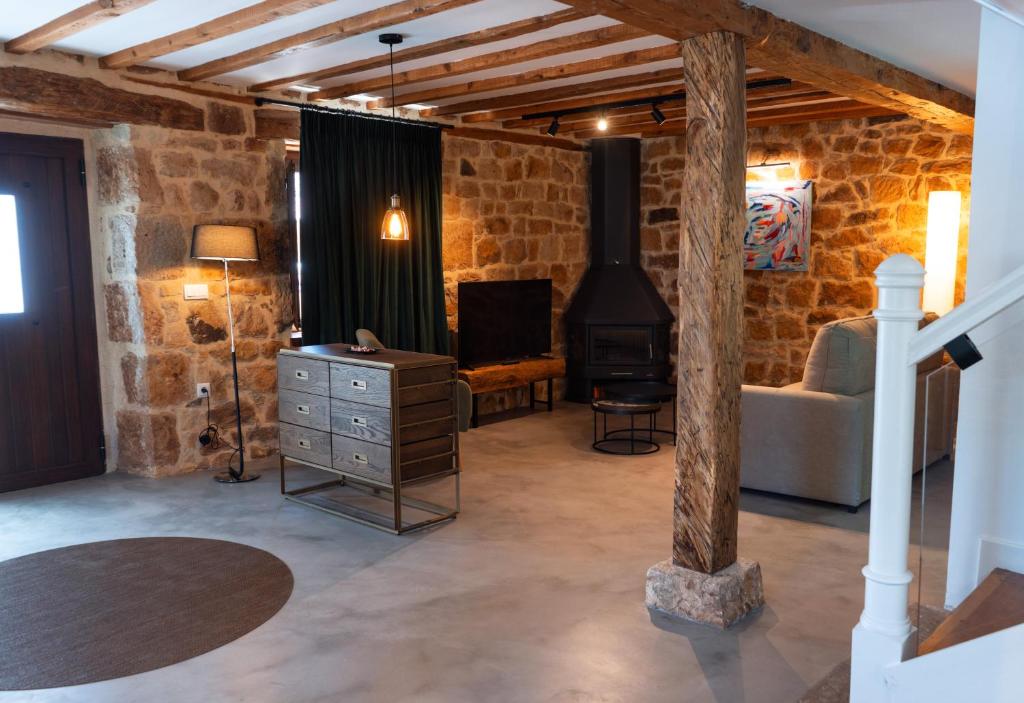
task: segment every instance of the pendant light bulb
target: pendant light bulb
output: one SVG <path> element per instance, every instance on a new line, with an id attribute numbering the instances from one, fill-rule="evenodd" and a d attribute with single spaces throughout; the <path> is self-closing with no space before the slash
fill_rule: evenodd
<path id="1" fill-rule="evenodd" d="M 602 132 L 608 130 L 608 122 L 605 116 L 603 115 L 597 120 L 597 129 Z"/>
<path id="2" fill-rule="evenodd" d="M 400 197 L 397 192 L 397 174 L 398 162 L 395 132 L 395 123 L 392 122 L 392 177 L 394 185 L 394 191 L 391 197 L 391 206 L 385 213 L 381 228 L 381 239 L 391 241 L 408 241 L 411 234 L 407 215 L 401 206 Z M 380 34 L 379 41 L 389 46 L 389 57 L 391 84 L 391 96 L 392 120 L 396 119 L 395 89 L 394 82 L 393 46 L 401 43 L 403 38 L 400 34 Z"/>
<path id="3" fill-rule="evenodd" d="M 392 241 L 408 241 L 410 238 L 410 230 L 407 216 L 405 212 L 401 207 L 399 195 L 395 194 L 391 196 L 391 206 L 385 214 L 381 231 L 381 239 Z"/>

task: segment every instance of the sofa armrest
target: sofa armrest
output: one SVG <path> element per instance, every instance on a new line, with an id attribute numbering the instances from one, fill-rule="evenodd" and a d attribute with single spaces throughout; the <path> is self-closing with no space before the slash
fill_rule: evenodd
<path id="1" fill-rule="evenodd" d="M 794 387 L 778 388 L 742 386 L 741 460 L 741 483 L 743 487 L 826 501 L 851 506 L 859 505 L 869 498 L 873 393 L 851 396 L 809 391 Z"/>

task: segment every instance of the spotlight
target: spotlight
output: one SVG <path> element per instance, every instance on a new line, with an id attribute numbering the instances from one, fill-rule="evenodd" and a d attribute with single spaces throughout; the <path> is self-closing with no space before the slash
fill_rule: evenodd
<path id="1" fill-rule="evenodd" d="M 554 137 L 557 133 L 560 126 L 559 121 L 557 116 L 555 116 L 546 131 L 547 135 Z"/>
<path id="2" fill-rule="evenodd" d="M 665 116 L 656 105 L 652 104 L 651 112 L 650 113 L 655 122 L 660 126 L 667 120 Z"/>
<path id="3" fill-rule="evenodd" d="M 608 122 L 605 116 L 601 116 L 597 122 L 597 129 L 600 131 L 606 131 L 608 128 Z"/>

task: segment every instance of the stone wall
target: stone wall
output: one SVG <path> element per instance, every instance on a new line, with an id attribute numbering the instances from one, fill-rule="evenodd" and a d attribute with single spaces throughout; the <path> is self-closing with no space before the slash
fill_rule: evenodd
<path id="1" fill-rule="evenodd" d="M 173 76 L 151 69 L 112 71 L 100 69 L 95 59 L 48 51 L 25 55 L 0 54 L 0 67 L 20 66 L 102 84 L 106 89 L 139 96 L 141 122 L 154 121 L 147 94 L 175 107 L 175 113 L 198 116 L 181 129 L 121 124 L 108 128 L 0 117 L 1 130 L 80 139 L 84 143 L 90 232 L 108 468 L 151 476 L 164 476 L 212 466 L 223 469 L 232 451 L 223 443 L 219 449 L 201 448 L 197 437 L 207 423 L 206 404 L 195 398 L 196 382 L 212 383 L 212 420 L 223 428 L 224 442 L 236 443 L 223 269 L 217 262 L 193 261 L 188 253 L 193 225 L 203 223 L 245 224 L 257 227 L 261 256 L 259 263 L 232 264 L 232 287 L 247 458 L 260 458 L 276 452 L 276 351 L 288 340 L 291 317 L 284 142 L 255 140 L 254 107 L 242 92 L 216 85 L 188 84 L 174 88 Z M 209 300 L 184 301 L 185 283 L 209 283 Z"/>
<path id="2" fill-rule="evenodd" d="M 227 464 L 231 449 L 202 448 L 196 439 L 207 423 L 205 403 L 195 403 L 195 383 L 212 382 L 212 420 L 223 429 L 223 439 L 234 444 L 233 401 L 223 268 L 218 262 L 193 261 L 188 254 L 193 225 L 204 223 L 253 225 L 259 233 L 261 262 L 231 264 L 233 301 L 248 458 L 260 458 L 276 451 L 276 356 L 292 324 L 287 254 L 284 144 L 252 139 L 252 115 L 237 106 L 209 102 L 206 133 L 180 132 L 150 127 L 121 127 L 122 141 L 97 148 L 99 205 L 111 212 L 102 219 L 103 233 L 118 245 L 108 267 L 114 279 L 104 289 L 109 340 L 123 344 L 120 366 L 123 397 L 116 414 L 119 468 L 148 475 L 162 475 Z M 210 300 L 184 301 L 184 283 L 208 283 Z"/>
<path id="3" fill-rule="evenodd" d="M 553 352 L 564 353 L 564 328 L 561 317 L 589 262 L 589 155 L 583 151 L 445 136 L 443 170 L 443 261 L 447 312 L 450 329 L 458 329 L 457 288 L 460 281 L 551 278 L 553 282 Z M 481 412 L 506 408 L 523 400 L 516 394 L 483 396 Z"/>
<path id="4" fill-rule="evenodd" d="M 869 313 L 875 304 L 873 271 L 886 256 L 904 252 L 924 261 L 928 193 L 933 190 L 957 190 L 963 193 L 957 302 L 963 299 L 970 200 L 971 138 L 909 118 L 874 118 L 752 129 L 748 134 L 748 165 L 790 161 L 790 166 L 750 169 L 748 180 L 813 179 L 812 235 L 809 272 L 745 272 L 745 382 L 777 386 L 799 381 L 810 345 L 820 325 L 832 320 Z M 700 207 L 700 195 L 692 195 L 684 206 L 681 201 L 679 173 L 684 163 L 685 143 L 681 137 L 646 140 L 643 146 L 643 264 L 671 307 L 677 305 L 679 207 Z"/>

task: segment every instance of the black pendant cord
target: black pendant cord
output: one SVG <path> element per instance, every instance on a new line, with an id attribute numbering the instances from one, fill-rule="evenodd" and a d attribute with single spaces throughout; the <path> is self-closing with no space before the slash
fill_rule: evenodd
<path id="1" fill-rule="evenodd" d="M 393 191 L 394 196 L 398 194 L 397 160 L 396 139 L 396 130 L 397 126 L 396 121 L 395 87 L 394 78 L 393 55 L 393 44 L 389 44 L 389 60 L 390 68 L 392 123 L 391 128 L 392 173 Z"/>

